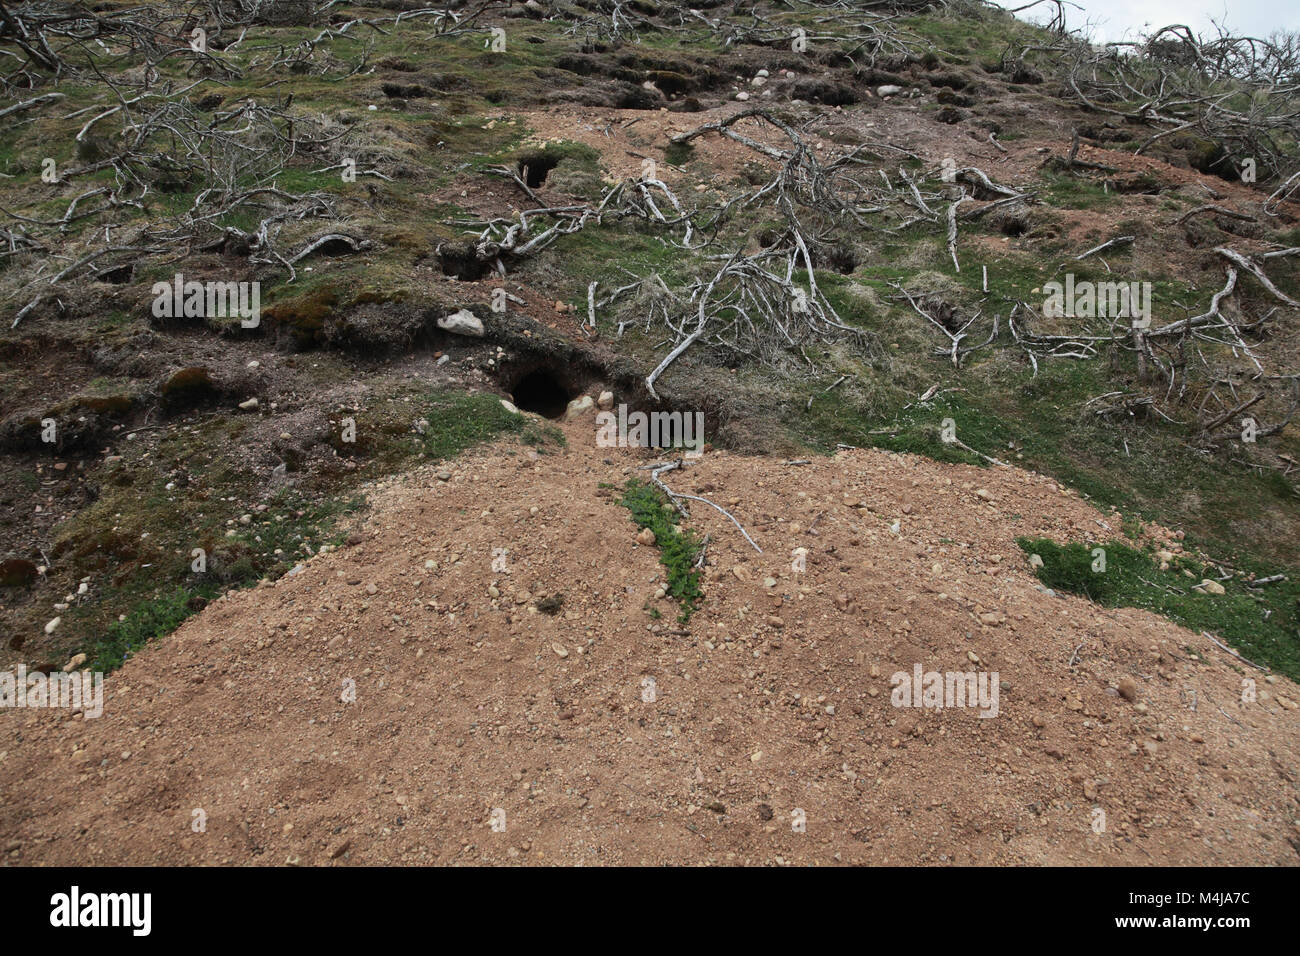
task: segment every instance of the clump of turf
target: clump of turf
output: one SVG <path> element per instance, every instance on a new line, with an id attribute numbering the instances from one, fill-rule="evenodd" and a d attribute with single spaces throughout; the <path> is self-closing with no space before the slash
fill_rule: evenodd
<path id="1" fill-rule="evenodd" d="M 1036 554 L 1044 561 L 1036 574 L 1043 584 L 1055 590 L 1078 594 L 1106 607 L 1135 607 L 1152 611 L 1196 632 L 1204 631 L 1222 638 L 1253 663 L 1270 666 L 1295 679 L 1300 678 L 1300 609 L 1300 582 L 1288 578 L 1254 589 L 1237 576 L 1220 582 L 1226 591 L 1221 596 L 1192 590 L 1205 578 L 1219 579 L 1216 570 L 1186 556 L 1176 556 L 1163 571 L 1154 555 L 1114 541 L 1096 544 L 1071 543 L 1062 546 L 1048 539 L 1019 538 L 1018 543 L 1027 554 Z M 1272 569 L 1258 568 L 1255 574 Z"/>
<path id="2" fill-rule="evenodd" d="M 660 549 L 660 562 L 668 571 L 667 593 L 681 604 L 680 620 L 686 622 L 704 596 L 700 588 L 701 573 L 694 567 L 703 548 L 695 534 L 678 528 L 671 520 L 675 512 L 665 495 L 651 484 L 631 479 L 626 485 L 620 503 L 630 511 L 632 519 L 638 527 L 648 528 L 654 533 L 656 546 Z"/>
<path id="3" fill-rule="evenodd" d="M 110 625 L 106 636 L 91 647 L 89 667 L 95 671 L 109 672 L 118 669 L 129 656 L 149 642 L 174 630 L 189 617 L 201 609 L 216 592 L 214 587 L 195 589 L 179 587 L 152 600 L 139 603 L 121 620 Z"/>

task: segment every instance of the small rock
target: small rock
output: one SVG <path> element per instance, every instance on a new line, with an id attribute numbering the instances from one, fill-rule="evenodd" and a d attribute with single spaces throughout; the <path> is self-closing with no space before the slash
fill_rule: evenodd
<path id="1" fill-rule="evenodd" d="M 636 537 L 636 540 L 640 545 L 651 546 L 656 543 L 656 537 L 653 531 L 649 528 L 643 528 Z"/>
<path id="2" fill-rule="evenodd" d="M 88 659 L 87 653 L 78 653 L 72 657 L 62 669 L 66 674 L 76 670 L 86 663 Z"/>
<path id="3" fill-rule="evenodd" d="M 904 91 L 901 86 L 887 84 L 877 87 L 876 91 L 877 95 L 883 98 L 896 95 Z"/>
<path id="4" fill-rule="evenodd" d="M 1138 686 L 1132 677 L 1126 676 L 1119 681 L 1117 688 L 1121 697 L 1128 701 L 1132 702 L 1136 700 L 1138 695 Z"/>
<path id="5" fill-rule="evenodd" d="M 256 410 L 259 406 L 259 400 L 255 397 L 239 403 L 238 407 L 240 410 L 249 411 Z"/>
<path id="6" fill-rule="evenodd" d="M 612 409 L 614 402 L 614 394 L 607 390 L 600 392 L 597 401 L 597 405 L 600 410 L 608 410 Z"/>
<path id="7" fill-rule="evenodd" d="M 57 628 L 61 621 L 61 617 L 56 617 L 50 620 L 44 627 L 44 633 L 48 635 L 53 633 Z"/>
<path id="8" fill-rule="evenodd" d="M 481 337 L 485 334 L 483 325 L 481 320 L 467 309 L 462 309 L 456 312 L 438 319 L 437 323 L 438 327 L 451 333 L 477 337 Z"/>
<path id="9" fill-rule="evenodd" d="M 564 416 L 566 421 L 574 420 L 581 417 L 594 409 L 595 403 L 591 397 L 587 395 L 582 395 L 569 402 Z"/>

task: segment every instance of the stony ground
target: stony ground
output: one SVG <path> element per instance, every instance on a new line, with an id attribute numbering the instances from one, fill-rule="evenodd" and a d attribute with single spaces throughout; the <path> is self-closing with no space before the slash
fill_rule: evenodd
<path id="1" fill-rule="evenodd" d="M 1297 688 L 1245 667 L 1207 639 L 1140 610 L 1106 610 L 1080 598 L 1044 592 L 1014 541 L 1019 536 L 1089 541 L 1117 533 L 1121 523 L 1041 476 L 1009 468 L 980 469 L 861 449 L 801 464 L 715 451 L 665 478 L 675 490 L 705 495 L 735 514 L 763 550 L 754 551 L 724 516 L 696 503 L 691 525 L 709 536 L 702 608 L 684 624 L 660 590 L 665 572 L 613 492 L 651 460 L 645 453 L 596 448 L 590 418 L 566 424 L 567 448 L 543 454 L 517 445 L 495 445 L 370 488 L 372 507 L 344 548 L 312 558 L 299 573 L 223 598 L 107 678 L 102 719 L 37 710 L 0 712 L 0 850 L 9 864 L 762 863 L 984 864 L 1297 864 Z M 970 710 L 896 709 L 889 677 L 918 663 L 926 670 L 995 670 L 1000 678 L 999 716 L 983 720 Z M 1258 702 L 1241 703 L 1243 676 L 1260 680 Z M 791 559 L 797 547 L 809 551 L 801 574 Z"/>

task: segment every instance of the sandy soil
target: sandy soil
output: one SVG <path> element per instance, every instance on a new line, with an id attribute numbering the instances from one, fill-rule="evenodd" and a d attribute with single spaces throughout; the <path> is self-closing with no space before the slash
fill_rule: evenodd
<path id="1" fill-rule="evenodd" d="M 677 490 L 705 494 L 734 513 L 764 550 L 757 554 L 722 515 L 696 504 L 693 525 L 710 535 L 703 607 L 684 625 L 671 599 L 654 597 L 665 572 L 605 483 L 622 485 L 649 453 L 595 448 L 593 421 L 566 423 L 567 449 L 540 455 L 521 446 L 497 445 L 371 488 L 372 509 L 343 549 L 315 557 L 295 575 L 223 598 L 107 678 L 102 719 L 49 711 L 0 712 L 0 851 L 8 864 L 269 864 L 492 863 L 1297 864 L 1297 688 L 1243 667 L 1205 638 L 1142 611 L 1102 609 L 1082 599 L 1046 593 L 1030 573 L 1015 537 L 1106 538 L 1120 523 L 1043 477 L 1013 469 L 979 469 L 860 449 L 802 465 L 717 451 L 665 479 Z M 999 714 L 893 707 L 890 676 L 919 664 L 926 670 L 997 671 Z M 1241 704 L 1242 676 L 1259 678 L 1260 701 Z M 1133 701 L 1115 692 L 1125 677 L 1137 685 Z M 563 606 L 548 615 L 537 603 L 560 595 Z M 794 570 L 793 549 L 808 549 L 804 572 Z"/>

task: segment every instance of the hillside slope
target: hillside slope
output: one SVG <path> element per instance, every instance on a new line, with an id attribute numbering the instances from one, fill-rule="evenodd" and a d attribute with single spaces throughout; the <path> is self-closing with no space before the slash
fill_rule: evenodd
<path id="1" fill-rule="evenodd" d="M 1140 610 L 1105 610 L 1083 599 L 1045 591 L 1014 542 L 1021 536 L 1092 541 L 1120 524 L 1045 477 L 1012 468 L 983 469 L 876 450 L 848 450 L 805 464 L 715 451 L 664 478 L 674 490 L 706 495 L 733 513 L 764 551 L 755 552 L 726 518 L 697 502 L 689 525 L 708 535 L 701 605 L 685 624 L 677 620 L 655 547 L 642 545 L 616 490 L 653 460 L 644 452 L 594 448 L 591 419 L 566 423 L 567 447 L 547 453 L 504 442 L 369 488 L 372 509 L 342 548 L 310 559 L 299 573 L 225 596 L 108 677 L 103 718 L 19 711 L 0 721 L 0 843 L 8 861 L 29 864 L 631 863 L 1296 864 L 1297 687 L 1250 670 L 1203 637 Z M 890 676 L 921 668 L 998 672 L 999 714 L 893 707 Z M 1259 702 L 1241 704 L 1243 676 L 1259 678 Z M 808 549 L 805 571 L 794 571 L 795 548 Z M 1125 678 L 1136 683 L 1132 701 L 1115 691 Z"/>

